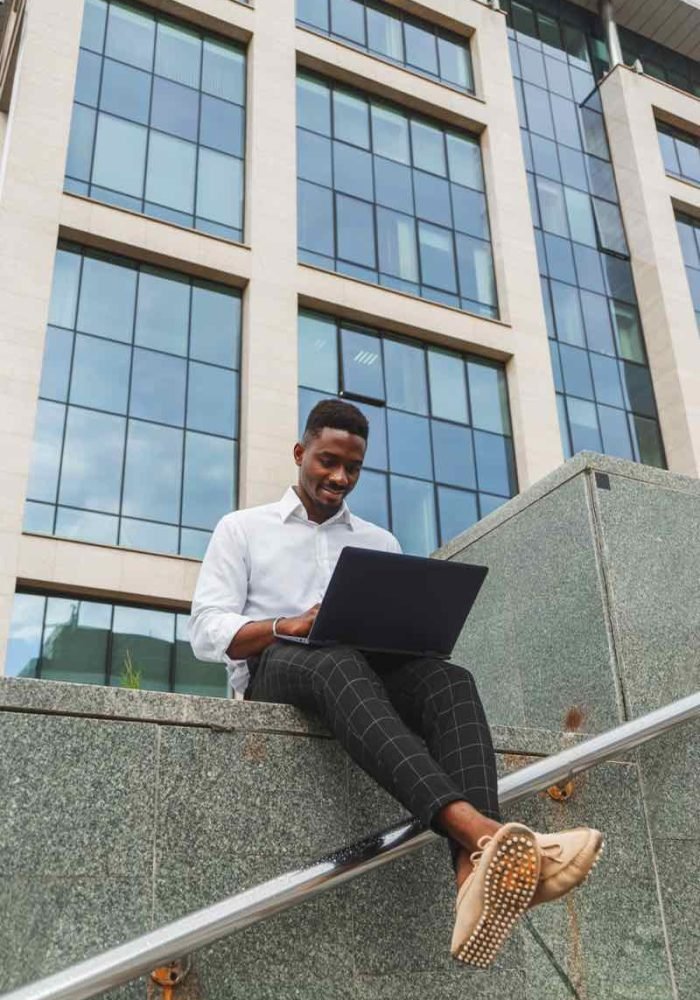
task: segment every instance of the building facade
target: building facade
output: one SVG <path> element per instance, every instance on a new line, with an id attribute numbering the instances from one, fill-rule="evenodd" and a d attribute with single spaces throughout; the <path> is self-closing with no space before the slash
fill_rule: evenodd
<path id="1" fill-rule="evenodd" d="M 700 476 L 700 8 L 683 0 L 611 5 L 566 0 L 390 0 L 138 0 L 21 0 L 0 5 L 0 524 L 0 658 L 5 674 L 225 695 L 223 670 L 193 661 L 186 638 L 188 604 L 210 531 L 227 510 L 277 499 L 295 475 L 290 448 L 312 403 L 329 395 L 350 399 L 368 415 L 371 431 L 365 471 L 351 505 L 357 513 L 393 529 L 406 551 L 427 555 L 581 449 L 597 451 Z"/>

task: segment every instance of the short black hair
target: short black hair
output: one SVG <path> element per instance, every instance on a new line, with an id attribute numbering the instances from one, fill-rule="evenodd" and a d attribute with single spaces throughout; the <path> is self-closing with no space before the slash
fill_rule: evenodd
<path id="1" fill-rule="evenodd" d="M 317 437 L 325 427 L 339 430 L 343 430 L 360 437 L 366 442 L 368 440 L 369 426 L 367 419 L 357 407 L 343 400 L 335 398 L 319 401 L 311 410 L 307 419 L 302 440 L 306 443 L 310 437 Z"/>

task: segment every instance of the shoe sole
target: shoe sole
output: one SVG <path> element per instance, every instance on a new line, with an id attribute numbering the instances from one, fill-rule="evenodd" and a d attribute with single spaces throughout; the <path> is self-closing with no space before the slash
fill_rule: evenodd
<path id="1" fill-rule="evenodd" d="M 486 968 L 491 965 L 515 923 L 526 911 L 537 887 L 539 876 L 538 851 L 534 838 L 517 833 L 503 842 L 489 864 L 484 881 L 484 900 L 482 913 L 476 926 L 467 940 L 462 943 L 453 957 L 464 964 L 479 968 Z"/>

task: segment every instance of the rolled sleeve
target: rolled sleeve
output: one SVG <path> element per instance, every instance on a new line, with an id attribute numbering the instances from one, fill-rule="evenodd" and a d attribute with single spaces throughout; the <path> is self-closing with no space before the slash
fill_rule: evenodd
<path id="1" fill-rule="evenodd" d="M 212 536 L 201 567 L 193 599 L 189 630 L 189 638 L 195 655 L 198 659 L 233 664 L 226 652 L 230 644 L 240 629 L 252 619 L 242 613 L 246 603 L 248 588 L 248 561 L 246 540 L 243 530 L 231 514 L 219 522 Z"/>

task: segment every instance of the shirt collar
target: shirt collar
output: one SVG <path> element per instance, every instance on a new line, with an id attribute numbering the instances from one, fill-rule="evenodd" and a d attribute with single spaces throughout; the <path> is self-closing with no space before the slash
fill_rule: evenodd
<path id="1" fill-rule="evenodd" d="M 305 507 L 293 487 L 290 486 L 285 493 L 279 502 L 279 510 L 282 521 L 287 522 L 294 514 L 305 520 L 309 520 Z M 352 515 L 344 499 L 340 509 L 335 515 L 324 522 L 324 524 L 339 523 L 343 523 L 347 524 L 349 528 L 354 530 L 353 520 Z"/>

